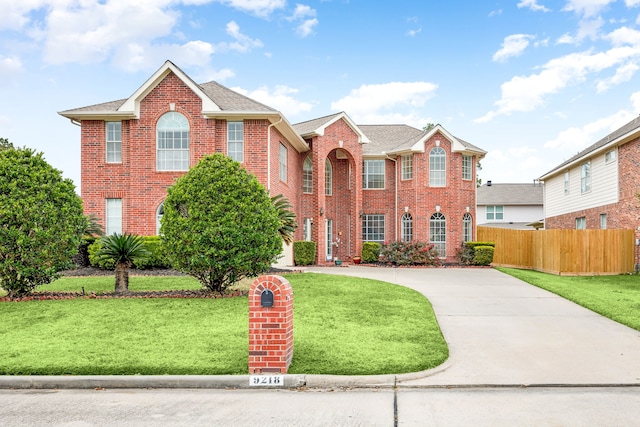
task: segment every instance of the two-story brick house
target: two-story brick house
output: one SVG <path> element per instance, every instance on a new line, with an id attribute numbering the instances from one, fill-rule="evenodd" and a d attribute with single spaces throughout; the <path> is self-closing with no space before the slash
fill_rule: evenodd
<path id="1" fill-rule="evenodd" d="M 240 162 L 259 179 L 272 195 L 282 194 L 289 199 L 300 223 L 295 238 L 313 240 L 318 244 L 317 263 L 325 263 L 336 257 L 347 259 L 360 253 L 363 241 L 417 240 L 435 242 L 443 257 L 454 259 L 456 247 L 464 240 L 472 240 L 475 232 L 476 164 L 487 152 L 453 136 L 440 125 L 425 131 L 402 125 L 358 126 L 344 112 L 293 125 L 278 111 L 213 82 L 198 85 L 173 63 L 168 61 L 127 99 L 59 112 L 81 127 L 81 191 L 86 214 L 94 214 L 103 221 L 107 233 L 126 231 L 143 235 L 157 234 L 167 188 L 207 153 L 222 152 Z"/>

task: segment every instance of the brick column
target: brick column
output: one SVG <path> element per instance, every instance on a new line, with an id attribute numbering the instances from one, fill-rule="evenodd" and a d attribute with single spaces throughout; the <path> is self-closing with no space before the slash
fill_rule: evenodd
<path id="1" fill-rule="evenodd" d="M 254 281 L 249 291 L 249 374 L 274 373 L 286 373 L 293 357 L 293 292 L 289 282 L 285 279 L 276 275 L 266 275 L 258 278 Z"/>

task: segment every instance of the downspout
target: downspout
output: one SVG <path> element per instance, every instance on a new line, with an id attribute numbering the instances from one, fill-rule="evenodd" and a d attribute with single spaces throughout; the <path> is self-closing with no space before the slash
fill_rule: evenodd
<path id="1" fill-rule="evenodd" d="M 270 148 L 271 144 L 271 128 L 276 125 L 281 123 L 284 120 L 280 117 L 279 121 L 271 124 L 268 126 L 268 130 L 267 155 L 267 191 L 270 195 L 271 181 L 271 152 Z"/>
<path id="2" fill-rule="evenodd" d="M 77 121 L 74 119 L 70 119 L 70 122 L 74 125 L 81 127 L 81 123 Z"/>
<path id="3" fill-rule="evenodd" d="M 394 221 L 395 225 L 394 230 L 394 240 L 398 241 L 398 226 L 397 222 L 398 204 L 398 175 L 397 160 L 390 157 L 385 153 L 386 158 L 394 162 L 395 189 L 394 215 Z"/>

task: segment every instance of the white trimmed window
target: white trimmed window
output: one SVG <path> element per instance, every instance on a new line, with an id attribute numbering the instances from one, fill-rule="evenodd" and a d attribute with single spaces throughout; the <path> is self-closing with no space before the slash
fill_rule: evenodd
<path id="1" fill-rule="evenodd" d="M 287 182 L 287 150 L 286 146 L 283 145 L 285 144 L 280 143 L 279 150 L 279 177 L 281 181 L 286 182 Z"/>
<path id="2" fill-rule="evenodd" d="M 177 112 L 169 112 L 161 116 L 157 124 L 157 171 L 187 171 L 189 168 L 189 132 L 190 128 L 189 123 L 185 116 Z"/>
<path id="3" fill-rule="evenodd" d="M 471 180 L 472 178 L 472 163 L 473 157 L 468 155 L 463 155 L 462 158 L 462 179 L 467 180 Z"/>
<path id="4" fill-rule="evenodd" d="M 610 163 L 616 161 L 617 157 L 617 153 L 615 149 L 605 153 L 605 163 Z"/>
<path id="5" fill-rule="evenodd" d="M 370 214 L 368 215 L 363 215 L 363 241 L 371 241 L 380 243 L 384 243 L 385 239 L 385 216 L 380 214 Z"/>
<path id="6" fill-rule="evenodd" d="M 409 155 L 405 155 L 401 156 L 402 172 L 402 180 L 409 180 L 413 178 L 413 155 L 411 154 L 407 154 Z"/>
<path id="7" fill-rule="evenodd" d="M 227 153 L 229 157 L 238 162 L 243 163 L 244 161 L 244 122 L 227 122 Z"/>
<path id="8" fill-rule="evenodd" d="M 570 193 L 570 173 L 569 171 L 565 171 L 564 176 L 564 194 L 566 195 Z"/>
<path id="9" fill-rule="evenodd" d="M 108 198 L 106 201 L 106 220 L 105 235 L 111 235 L 115 233 L 122 234 L 122 199 Z"/>
<path id="10" fill-rule="evenodd" d="M 504 218 L 504 207 L 502 206 L 487 206 L 486 209 L 486 220 L 492 221 L 496 221 L 503 220 Z"/>
<path id="11" fill-rule="evenodd" d="M 311 241 L 312 239 L 312 219 L 310 218 L 304 218 L 303 227 L 303 237 L 305 241 Z"/>
<path id="12" fill-rule="evenodd" d="M 434 244 L 435 249 L 441 258 L 446 257 L 446 218 L 442 213 L 438 212 L 432 215 L 430 219 L 430 243 Z"/>
<path id="13" fill-rule="evenodd" d="M 122 163 L 122 127 L 121 122 L 106 122 L 106 163 Z"/>
<path id="14" fill-rule="evenodd" d="M 363 160 L 363 189 L 383 189 L 385 185 L 385 160 Z"/>
<path id="15" fill-rule="evenodd" d="M 440 147 L 436 147 L 431 150 L 430 155 L 430 178 L 429 182 L 430 187 L 446 187 L 446 153 L 444 149 Z"/>
<path id="16" fill-rule="evenodd" d="M 411 214 L 407 213 L 404 213 L 401 219 L 401 238 L 403 242 L 411 242 L 413 237 L 413 222 Z"/>
<path id="17" fill-rule="evenodd" d="M 309 194 L 313 192 L 313 167 L 312 156 L 308 155 L 305 160 L 303 164 L 303 193 Z"/>
<path id="18" fill-rule="evenodd" d="M 332 195 L 332 182 L 333 184 L 332 175 L 332 165 L 329 159 L 326 159 L 325 164 L 325 195 Z"/>
<path id="19" fill-rule="evenodd" d="M 161 224 L 161 220 L 164 214 L 164 203 L 161 203 L 156 212 L 156 234 L 160 236 Z"/>
<path id="20" fill-rule="evenodd" d="M 603 229 L 607 229 L 607 214 L 600 214 L 600 228 Z"/>
<path id="21" fill-rule="evenodd" d="M 576 218 L 576 229 L 578 230 L 582 230 L 586 229 L 586 217 L 578 217 L 580 218 Z"/>
<path id="22" fill-rule="evenodd" d="M 580 168 L 581 170 L 581 193 L 585 193 L 590 191 L 591 189 L 591 177 L 590 162 L 585 162 L 587 163 L 582 164 Z"/>
<path id="23" fill-rule="evenodd" d="M 471 213 L 466 213 L 463 217 L 463 242 L 467 242 L 472 241 L 472 218 L 470 214 Z"/>

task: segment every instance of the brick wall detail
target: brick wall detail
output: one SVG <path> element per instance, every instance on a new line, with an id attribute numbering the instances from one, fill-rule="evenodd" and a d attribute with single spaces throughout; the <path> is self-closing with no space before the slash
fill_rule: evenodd
<path id="1" fill-rule="evenodd" d="M 281 276 L 273 275 L 266 275 L 258 278 L 254 281 L 249 291 L 249 374 L 286 373 L 291 363 L 293 356 L 293 291 L 289 282 Z M 261 307 L 261 296 L 265 290 L 273 291 L 273 307 Z"/>

